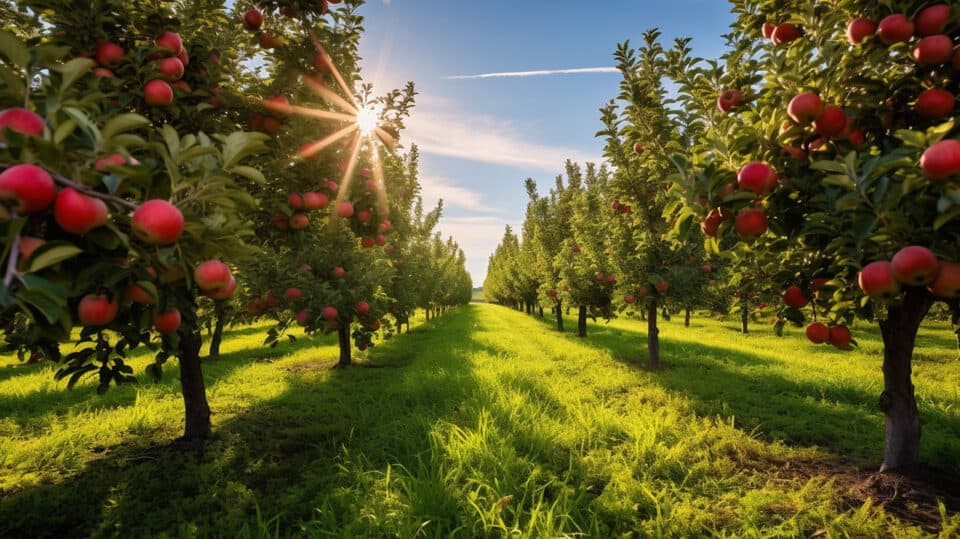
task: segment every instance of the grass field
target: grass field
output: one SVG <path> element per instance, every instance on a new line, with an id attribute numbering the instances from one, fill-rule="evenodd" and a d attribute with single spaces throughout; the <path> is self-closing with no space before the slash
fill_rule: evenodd
<path id="1" fill-rule="evenodd" d="M 337 356 L 333 338 L 301 338 L 273 349 L 261 349 L 264 326 L 230 330 L 219 360 L 204 363 L 216 434 L 201 454 L 168 445 L 182 430 L 182 405 L 175 369 L 168 369 L 161 383 L 115 388 L 99 398 L 91 381 L 70 391 L 54 381 L 49 367 L 0 360 L 0 537 L 118 536 L 123 537 L 246 537 L 298 535 L 316 537 L 626 537 L 959 536 L 960 519 L 954 508 L 924 507 L 913 502 L 885 504 L 859 481 L 881 460 L 883 418 L 876 405 L 882 382 L 877 332 L 858 326 L 859 351 L 848 353 L 806 343 L 795 329 L 780 339 L 761 326 L 749 337 L 736 333 L 735 324 L 695 318 L 691 329 L 675 321 L 662 324 L 664 371 L 649 372 L 637 367 L 645 347 L 641 322 L 625 320 L 591 326 L 586 340 L 551 330 L 552 323 L 489 304 L 471 304 L 431 322 L 415 321 L 413 331 L 367 352 L 354 368 L 330 369 Z M 922 329 L 914 375 L 924 425 L 922 458 L 949 478 L 960 478 L 960 364 L 950 328 L 934 324 Z"/>

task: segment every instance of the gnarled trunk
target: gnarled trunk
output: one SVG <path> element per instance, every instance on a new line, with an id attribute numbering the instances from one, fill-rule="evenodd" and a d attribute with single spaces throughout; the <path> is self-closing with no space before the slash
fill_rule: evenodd
<path id="1" fill-rule="evenodd" d="M 580 305 L 578 312 L 578 333 L 577 333 L 579 337 L 586 337 L 587 333 L 587 310 L 586 306 Z"/>
<path id="2" fill-rule="evenodd" d="M 651 369 L 658 369 L 660 365 L 659 350 L 659 331 L 657 321 L 658 310 L 657 301 L 654 299 L 648 304 L 647 315 L 648 336 L 647 334 L 649 367 Z"/>
<path id="3" fill-rule="evenodd" d="M 883 357 L 884 390 L 880 397 L 880 407 L 885 415 L 885 456 L 880 471 L 909 471 L 919 463 L 920 419 L 911 377 L 911 363 L 915 340 L 920 324 L 932 305 L 934 297 L 924 289 L 911 286 L 905 290 L 902 302 L 888 307 L 886 319 L 879 322 L 884 345 Z"/>
<path id="4" fill-rule="evenodd" d="M 350 365 L 351 361 L 351 350 L 352 350 L 350 338 L 350 324 L 344 324 L 338 328 L 339 354 L 339 360 L 337 366 L 342 367 Z"/>
<path id="5" fill-rule="evenodd" d="M 211 431 L 210 410 L 206 396 L 200 358 L 202 339 L 199 332 L 189 330 L 181 332 L 181 339 L 179 344 L 178 357 L 180 369 L 180 378 L 185 409 L 185 429 L 182 441 L 197 442 L 207 437 Z"/>
<path id="6" fill-rule="evenodd" d="M 557 328 L 559 332 L 564 332 L 563 319 L 563 315 L 562 302 L 558 300 L 555 310 L 557 322 Z"/>

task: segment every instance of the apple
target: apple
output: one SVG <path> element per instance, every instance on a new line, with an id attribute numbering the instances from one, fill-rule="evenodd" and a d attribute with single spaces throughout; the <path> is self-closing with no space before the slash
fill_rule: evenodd
<path id="1" fill-rule="evenodd" d="M 45 239 L 29 236 L 22 236 L 20 242 L 18 250 L 21 263 L 27 262 L 36 250 L 38 248 L 45 243 Z"/>
<path id="2" fill-rule="evenodd" d="M 662 280 L 658 282 L 657 282 L 655 286 L 656 291 L 661 294 L 665 294 L 668 291 L 669 285 L 668 281 Z"/>
<path id="3" fill-rule="evenodd" d="M 307 192 L 303 194 L 303 203 L 305 208 L 309 210 L 315 210 L 324 208 L 329 204 L 329 199 L 326 194 L 315 192 Z"/>
<path id="4" fill-rule="evenodd" d="M 275 134 L 279 131 L 280 124 L 279 120 L 273 117 L 268 116 L 263 118 L 262 123 L 263 131 L 269 134 Z"/>
<path id="5" fill-rule="evenodd" d="M 848 347 L 851 341 L 851 333 L 848 327 L 841 325 L 836 326 L 829 327 L 829 341 L 834 347 L 842 349 Z"/>
<path id="6" fill-rule="evenodd" d="M 374 193 L 378 191 L 378 186 L 375 180 L 371 179 L 370 179 L 365 182 L 366 187 L 369 192 Z"/>
<path id="7" fill-rule="evenodd" d="M 904 14 L 892 14 L 881 20 L 877 29 L 877 34 L 883 43 L 890 45 L 895 43 L 908 41 L 914 33 L 914 23 L 909 20 Z"/>
<path id="8" fill-rule="evenodd" d="M 368 303 L 363 301 L 357 303 L 356 307 L 358 315 L 365 315 L 369 312 L 370 308 Z"/>
<path id="9" fill-rule="evenodd" d="M 369 249 L 373 247 L 374 247 L 375 243 L 376 243 L 374 239 L 375 238 L 365 237 L 361 239 L 361 247 L 364 249 Z"/>
<path id="10" fill-rule="evenodd" d="M 853 146 L 857 147 L 863 145 L 865 142 L 865 135 L 864 130 L 858 127 L 853 130 L 850 134 L 847 139 Z"/>
<path id="11" fill-rule="evenodd" d="M 900 290 L 900 283 L 895 277 L 892 270 L 891 263 L 886 261 L 877 261 L 868 264 L 861 269 L 858 278 L 858 283 L 862 291 L 872 299 L 887 300 L 899 294 Z"/>
<path id="12" fill-rule="evenodd" d="M 726 113 L 741 105 L 743 100 L 743 93 L 738 89 L 730 89 L 723 92 L 718 96 L 717 103 L 718 107 L 722 112 Z"/>
<path id="13" fill-rule="evenodd" d="M 243 16 L 243 25 L 246 30 L 251 31 L 256 31 L 261 28 L 263 20 L 263 15 L 258 9 L 248 9 Z"/>
<path id="14" fill-rule="evenodd" d="M 290 287 L 285 292 L 285 297 L 289 300 L 294 300 L 298 298 L 302 295 L 302 291 L 298 288 L 294 287 Z"/>
<path id="15" fill-rule="evenodd" d="M 768 224 L 768 220 L 764 212 L 758 209 L 750 209 L 739 212 L 735 218 L 734 227 L 736 231 L 742 239 L 748 239 L 762 234 L 767 230 Z"/>
<path id="16" fill-rule="evenodd" d="M 915 107 L 919 116 L 926 119 L 936 119 L 943 118 L 950 115 L 954 111 L 955 96 L 949 91 L 935 88 L 925 90 L 918 96 Z"/>
<path id="17" fill-rule="evenodd" d="M 554 298 L 556 297 L 558 293 L 557 290 L 553 289 L 551 289 L 547 291 L 547 295 L 552 298 Z"/>
<path id="18" fill-rule="evenodd" d="M 125 53 L 124 49 L 118 45 L 108 41 L 100 41 L 97 45 L 95 55 L 96 61 L 102 66 L 112 67 L 118 64 L 122 59 Z"/>
<path id="19" fill-rule="evenodd" d="M 809 154 L 807 151 L 799 147 L 788 145 L 782 147 L 782 151 L 786 154 L 798 161 L 804 161 L 808 158 Z"/>
<path id="20" fill-rule="evenodd" d="M 927 148 L 922 155 L 920 162 L 921 168 L 928 179 L 936 181 L 943 180 L 960 173 L 960 140 L 948 139 L 936 143 Z"/>
<path id="21" fill-rule="evenodd" d="M 814 322 L 807 326 L 805 330 L 805 334 L 810 341 L 815 344 L 822 344 L 828 342 L 830 339 L 830 328 L 819 322 Z"/>
<path id="22" fill-rule="evenodd" d="M 800 31 L 798 27 L 790 23 L 777 24 L 771 35 L 771 39 L 774 44 L 778 45 L 790 42 L 800 37 Z"/>
<path id="23" fill-rule="evenodd" d="M 272 221 L 274 225 L 278 230 L 283 231 L 288 230 L 289 226 L 289 218 L 284 215 L 277 215 L 273 217 Z"/>
<path id="24" fill-rule="evenodd" d="M 614 200 L 611 205 L 612 209 L 615 210 L 619 211 L 621 206 L 620 202 L 618 200 Z"/>
<path id="25" fill-rule="evenodd" d="M 182 47 L 180 51 L 177 55 L 177 57 L 185 67 L 189 65 L 190 61 L 189 60 L 189 54 L 186 48 Z"/>
<path id="26" fill-rule="evenodd" d="M 387 219 L 385 219 L 379 223 L 378 230 L 381 232 L 386 232 L 390 230 L 392 226 L 391 222 Z"/>
<path id="27" fill-rule="evenodd" d="M 56 197 L 56 188 L 52 178 L 45 170 L 35 165 L 27 164 L 22 164 L 10 167 L 0 174 L 0 199 L 15 199 L 17 203 L 13 210 L 22 214 L 36 213 L 47 209 Z"/>
<path id="28" fill-rule="evenodd" d="M 174 96 L 172 88 L 168 83 L 162 80 L 156 79 L 146 83 L 144 87 L 144 99 L 147 104 L 153 106 L 166 106 L 172 104 Z"/>
<path id="29" fill-rule="evenodd" d="M 376 331 L 380 329 L 381 328 L 381 324 L 380 320 L 374 320 L 369 326 L 371 330 Z"/>
<path id="30" fill-rule="evenodd" d="M 292 18 L 297 15 L 297 11 L 292 7 L 288 5 L 284 5 L 280 7 L 280 13 L 287 17 Z"/>
<path id="31" fill-rule="evenodd" d="M 937 34 L 920 39 L 913 52 L 915 60 L 921 65 L 926 66 L 930 66 L 946 64 L 950 62 L 953 56 L 953 42 L 949 36 L 941 34 Z"/>
<path id="32" fill-rule="evenodd" d="M 950 299 L 960 297 L 960 264 L 952 262 L 941 261 L 939 265 L 939 271 L 936 278 L 928 289 L 936 296 L 941 298 Z"/>
<path id="33" fill-rule="evenodd" d="M 103 172 L 110 166 L 121 166 L 127 164 L 127 159 L 121 154 L 116 153 L 97 159 L 94 163 L 94 169 L 99 172 Z"/>
<path id="34" fill-rule="evenodd" d="M 97 67 L 92 70 L 92 72 L 95 76 L 99 78 L 115 78 L 114 73 L 109 69 L 102 67 Z"/>
<path id="35" fill-rule="evenodd" d="M 611 274 L 612 275 L 607 275 L 606 280 L 609 283 L 614 283 L 616 282 L 616 278 L 615 276 Z"/>
<path id="36" fill-rule="evenodd" d="M 625 303 L 629 304 L 633 304 L 635 302 L 636 298 L 631 294 L 627 294 L 624 298 Z"/>
<path id="37" fill-rule="evenodd" d="M 849 121 L 849 119 L 841 107 L 834 105 L 829 105 L 824 108 L 822 113 L 814 120 L 813 125 L 815 131 L 823 137 L 833 137 L 842 133 Z"/>
<path id="38" fill-rule="evenodd" d="M 381 234 L 377 234 L 374 239 L 376 244 L 380 246 L 381 246 L 385 245 L 386 241 L 386 237 Z"/>
<path id="39" fill-rule="evenodd" d="M 225 300 L 232 296 L 237 286 L 236 280 L 231 276 L 226 286 L 217 290 L 204 291 L 203 294 L 208 297 L 215 300 Z"/>
<path id="40" fill-rule="evenodd" d="M 348 201 L 343 201 L 338 203 L 337 212 L 338 215 L 343 218 L 347 218 L 351 217 L 354 213 L 354 208 L 352 203 Z"/>
<path id="41" fill-rule="evenodd" d="M 192 89 L 187 82 L 181 79 L 172 83 L 172 87 L 178 88 L 186 94 L 190 94 L 192 91 Z"/>
<path id="42" fill-rule="evenodd" d="M 295 209 L 304 209 L 304 200 L 302 195 L 298 193 L 291 193 L 288 198 L 288 202 L 289 206 Z"/>
<path id="43" fill-rule="evenodd" d="M 260 46 L 265 49 L 272 49 L 281 46 L 283 43 L 270 33 L 268 32 L 263 32 L 258 35 L 258 41 Z"/>
<path id="44" fill-rule="evenodd" d="M 180 54 L 183 50 L 182 38 L 177 33 L 168 31 L 165 32 L 155 39 L 155 44 L 158 48 L 163 49 L 175 56 Z"/>
<path id="45" fill-rule="evenodd" d="M 951 9 L 949 5 L 945 4 L 939 4 L 927 7 L 920 11 L 915 18 L 916 33 L 920 36 L 928 36 L 943 33 L 950 19 L 951 13 Z"/>
<path id="46" fill-rule="evenodd" d="M 794 285 L 787 288 L 783 295 L 783 300 L 785 304 L 791 307 L 799 309 L 804 307 L 811 301 L 804 294 L 800 287 Z"/>
<path id="47" fill-rule="evenodd" d="M 327 306 L 322 309 L 321 317 L 329 321 L 335 320 L 338 316 L 338 312 L 336 308 L 332 306 Z"/>
<path id="48" fill-rule="evenodd" d="M 295 317 L 299 325 L 303 326 L 307 325 L 310 315 L 309 311 L 305 310 L 302 310 L 297 313 Z"/>
<path id="49" fill-rule="evenodd" d="M 891 270 L 895 278 L 903 284 L 911 286 L 924 286 L 935 282 L 939 268 L 939 264 L 935 254 L 926 247 L 913 245 L 902 248 L 891 258 Z"/>
<path id="50" fill-rule="evenodd" d="M 20 133 L 29 137 L 33 137 L 42 136 L 45 124 L 43 118 L 37 114 L 24 108 L 10 108 L 0 111 L 0 142 L 4 141 L 3 132 L 5 128 Z"/>
<path id="51" fill-rule="evenodd" d="M 823 113 L 823 103 L 819 96 L 813 92 L 805 92 L 794 96 L 788 104 L 787 111 L 789 116 L 796 122 L 800 124 L 807 124 L 813 121 Z"/>
<path id="52" fill-rule="evenodd" d="M 158 68 L 162 75 L 162 78 L 168 81 L 175 81 L 181 79 L 184 74 L 184 64 L 177 58 L 172 57 L 168 58 L 163 58 L 157 61 Z"/>
<path id="53" fill-rule="evenodd" d="M 203 291 L 215 291 L 226 287 L 232 278 L 232 274 L 229 266 L 218 260 L 212 259 L 203 262 L 196 266 L 194 273 L 194 279 L 198 287 Z"/>
<path id="54" fill-rule="evenodd" d="M 158 332 L 162 334 L 167 334 L 175 332 L 181 326 L 181 314 L 179 310 L 173 307 L 172 307 L 161 313 L 155 313 L 153 316 L 153 323 Z"/>
<path id="55" fill-rule="evenodd" d="M 272 295 L 272 291 L 268 291 L 263 297 L 262 299 L 265 304 L 268 308 L 273 308 L 279 305 L 280 299 Z"/>
<path id="56" fill-rule="evenodd" d="M 712 266 L 708 264 L 706 264 L 701 267 L 702 274 L 703 273 L 711 273 L 712 271 Z"/>
<path id="57" fill-rule="evenodd" d="M 848 39 L 851 44 L 859 44 L 866 38 L 873 35 L 876 30 L 876 25 L 871 19 L 864 17 L 860 17 L 850 22 L 847 29 L 847 35 Z"/>
<path id="58" fill-rule="evenodd" d="M 77 310 L 78 318 L 81 324 L 86 327 L 99 326 L 107 325 L 115 319 L 119 309 L 119 305 L 115 297 L 112 301 L 106 294 L 95 294 L 91 293 L 86 295 L 80 300 Z"/>
<path id="59" fill-rule="evenodd" d="M 127 288 L 126 293 L 126 298 L 130 301 L 145 305 L 152 305 L 156 304 L 156 299 L 143 288 L 134 283 L 130 283 Z"/>
<path id="60" fill-rule="evenodd" d="M 84 234 L 95 228 L 105 225 L 109 218 L 108 209 L 103 200 L 85 195 L 71 188 L 65 188 L 59 192 L 54 203 L 53 213 L 55 221 L 64 231 L 74 234 Z"/>
<path id="61" fill-rule="evenodd" d="M 342 278 L 344 277 L 346 272 L 344 268 L 339 266 L 336 266 L 333 271 L 334 275 L 338 278 Z"/>
<path id="62" fill-rule="evenodd" d="M 338 184 L 334 181 L 328 179 L 326 182 L 327 188 L 332 192 L 337 192 L 338 190 Z"/>
<path id="63" fill-rule="evenodd" d="M 296 230 L 302 230 L 308 227 L 310 222 L 309 218 L 306 214 L 302 213 L 294 213 L 289 219 L 289 225 L 291 229 Z"/>
<path id="64" fill-rule="evenodd" d="M 717 235 L 719 226 L 722 220 L 721 213 L 715 208 L 709 212 L 707 216 L 700 224 L 700 228 L 704 235 L 711 237 L 716 237 Z"/>
<path id="65" fill-rule="evenodd" d="M 638 155 L 642 154 L 644 152 L 645 148 L 643 144 L 639 143 L 635 143 L 633 147 L 634 152 Z"/>
<path id="66" fill-rule="evenodd" d="M 184 217 L 177 207 L 165 200 L 159 199 L 151 199 L 141 204 L 134 212 L 131 219 L 131 227 L 135 236 L 146 243 L 154 245 L 168 245 L 173 243 L 178 239 L 184 228 Z"/>
<path id="67" fill-rule="evenodd" d="M 772 188 L 776 186 L 777 178 L 777 173 L 769 164 L 762 162 L 755 161 L 747 164 L 740 169 L 737 179 L 740 189 L 751 191 L 762 197 L 769 193 Z"/>
<path id="68" fill-rule="evenodd" d="M 369 210 L 364 209 L 358 211 L 356 215 L 357 215 L 357 219 L 360 223 L 365 224 L 370 222 L 372 215 Z"/>

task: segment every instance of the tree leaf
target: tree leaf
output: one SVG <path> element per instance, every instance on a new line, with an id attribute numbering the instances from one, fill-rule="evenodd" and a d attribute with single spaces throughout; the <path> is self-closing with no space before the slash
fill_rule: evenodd
<path id="1" fill-rule="evenodd" d="M 97 63 L 87 58 L 75 58 L 54 69 L 62 74 L 63 78 L 60 89 L 61 95 L 77 80 L 92 69 Z"/>
<path id="2" fill-rule="evenodd" d="M 14 34 L 4 31 L 0 31 L 0 53 L 7 58 L 15 65 L 22 68 L 26 68 L 29 62 L 29 51 L 25 44 L 20 41 Z"/>
<path id="3" fill-rule="evenodd" d="M 151 125 L 151 122 L 143 116 L 133 113 L 125 113 L 114 117 L 107 121 L 102 130 L 102 135 L 103 139 L 108 141 L 117 135 L 124 132 L 142 128 Z"/>
<path id="4" fill-rule="evenodd" d="M 42 245 L 35 251 L 31 257 L 27 272 L 35 272 L 73 257 L 83 252 L 83 250 L 73 245 L 66 242 L 49 242 Z"/>

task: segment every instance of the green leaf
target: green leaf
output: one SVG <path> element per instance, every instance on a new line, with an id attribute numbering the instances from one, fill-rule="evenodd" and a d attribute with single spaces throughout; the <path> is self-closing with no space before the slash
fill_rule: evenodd
<path id="1" fill-rule="evenodd" d="M 11 61 L 10 62 L 19 67 L 26 68 L 29 62 L 29 51 L 26 45 L 19 40 L 14 34 L 4 31 L 0 31 L 0 53 Z"/>
<path id="2" fill-rule="evenodd" d="M 260 185 L 265 186 L 267 185 L 267 181 L 263 173 L 259 170 L 255 168 L 247 166 L 234 166 L 227 171 L 244 177 Z"/>
<path id="3" fill-rule="evenodd" d="M 126 113 L 114 117 L 107 121 L 102 130 L 103 139 L 108 141 L 121 133 L 150 126 L 151 122 L 143 116 L 133 113 Z"/>
<path id="4" fill-rule="evenodd" d="M 54 69 L 62 74 L 63 78 L 60 89 L 61 95 L 77 80 L 92 69 L 96 65 L 94 61 L 86 58 L 75 58 Z"/>
<path id="5" fill-rule="evenodd" d="M 73 107 L 64 107 L 62 110 L 80 126 L 87 130 L 94 139 L 96 144 L 100 146 L 102 138 L 100 131 L 93 122 L 89 119 L 84 111 Z"/>
<path id="6" fill-rule="evenodd" d="M 59 124 L 54 134 L 54 141 L 56 144 L 60 144 L 77 128 L 77 124 L 73 119 L 69 119 Z"/>
<path id="7" fill-rule="evenodd" d="M 73 245 L 66 242 L 49 242 L 42 245 L 35 251 L 31 257 L 27 272 L 35 272 L 73 257 L 83 252 L 83 250 Z"/>
<path id="8" fill-rule="evenodd" d="M 935 231 L 940 229 L 943 226 L 949 222 L 952 221 L 960 216 L 960 205 L 951 207 L 948 211 L 942 213 L 934 220 L 933 227 Z"/>

